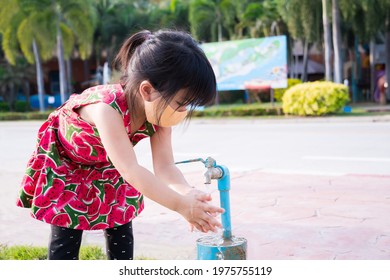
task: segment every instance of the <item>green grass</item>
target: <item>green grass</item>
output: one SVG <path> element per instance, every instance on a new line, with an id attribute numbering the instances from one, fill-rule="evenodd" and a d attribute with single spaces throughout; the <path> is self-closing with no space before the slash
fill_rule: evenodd
<path id="1" fill-rule="evenodd" d="M 9 246 L 0 244 L 0 260 L 47 260 L 47 247 L 41 246 L 35 246 L 21 245 Z M 79 256 L 80 260 L 107 260 L 107 257 L 102 247 L 89 245 L 87 246 L 81 246 Z M 138 260 L 153 260 L 153 258 L 147 257 L 142 255 L 134 259 Z"/>
<path id="2" fill-rule="evenodd" d="M 0 260 L 47 260 L 47 247 L 34 246 L 20 245 L 12 246 L 0 245 Z M 95 246 L 82 246 L 80 250 L 80 256 L 79 256 L 81 260 L 103 260 L 107 259 L 105 253 L 101 247 Z"/>

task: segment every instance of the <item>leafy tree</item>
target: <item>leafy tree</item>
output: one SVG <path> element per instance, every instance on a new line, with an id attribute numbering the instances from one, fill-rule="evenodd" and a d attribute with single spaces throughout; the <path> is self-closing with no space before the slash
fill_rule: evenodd
<path id="1" fill-rule="evenodd" d="M 24 58 L 18 57 L 13 65 L 4 62 L 0 64 L 0 94 L 6 102 L 8 102 L 10 110 L 13 111 L 15 110 L 15 105 L 17 94 L 21 89 L 24 93 L 26 98 L 27 104 L 29 104 L 29 100 L 30 92 L 29 82 L 34 76 L 34 71 L 32 67 L 28 63 Z"/>
<path id="2" fill-rule="evenodd" d="M 249 30 L 250 36 L 255 38 L 258 37 L 266 37 L 280 34 L 280 30 L 281 18 L 278 12 L 277 8 L 277 4 L 275 0 L 265 0 L 261 2 L 258 1 L 249 3 L 250 4 L 246 5 L 241 18 L 241 25 Z"/>
<path id="3" fill-rule="evenodd" d="M 308 52 L 311 43 L 319 41 L 321 36 L 321 20 L 322 16 L 321 5 L 321 0 L 275 0 L 277 4 L 277 9 L 283 20 L 286 22 L 289 32 L 293 39 L 298 40 L 302 40 L 304 46 L 303 69 L 302 80 L 307 80 Z"/>
<path id="4" fill-rule="evenodd" d="M 370 42 L 371 52 L 374 52 L 375 40 L 380 33 L 385 33 L 386 68 L 390 69 L 390 1 L 388 0 L 358 0 L 354 1 L 344 0 L 339 0 L 340 8 L 344 21 L 348 23 L 351 27 L 353 35 L 361 42 Z M 374 92 L 375 76 L 375 71 L 373 61 L 371 61 L 371 92 Z M 390 70 L 386 70 L 387 80 L 388 82 L 390 79 Z M 390 96 L 390 92 L 388 92 L 386 96 Z"/>
<path id="5" fill-rule="evenodd" d="M 226 30 L 229 35 L 234 34 L 234 25 L 235 9 L 233 0 L 191 0 L 189 8 L 189 21 L 191 25 L 191 31 L 194 36 L 200 40 L 209 41 L 223 41 L 223 30 Z"/>
<path id="6" fill-rule="evenodd" d="M 29 30 L 26 26 L 32 25 L 34 35 L 40 38 L 40 42 L 44 40 L 48 43 L 44 46 L 49 50 L 53 50 L 52 46 L 56 46 L 60 77 L 60 88 L 61 102 L 64 103 L 67 98 L 67 86 L 65 64 L 65 60 L 71 56 L 75 44 L 77 45 L 81 59 L 85 59 L 90 56 L 92 49 L 92 45 L 93 33 L 96 19 L 92 4 L 90 0 L 19 0 L 21 5 L 27 16 L 22 23 L 18 31 L 18 37 L 23 37 L 28 36 Z M 27 57 L 31 50 L 27 47 L 23 52 Z"/>
<path id="7" fill-rule="evenodd" d="M 49 44 L 52 43 L 44 37 L 42 33 L 36 32 L 37 21 L 41 18 L 38 16 L 28 18 L 27 11 L 23 9 L 23 5 L 20 1 L 10 0 L 4 0 L 0 10 L 0 31 L 3 35 L 2 46 L 6 58 L 11 65 L 16 65 L 17 60 L 21 50 L 29 63 L 36 65 L 36 77 L 38 89 L 39 103 L 40 111 L 44 111 L 44 102 L 43 98 L 44 94 L 44 84 L 41 57 L 45 60 L 51 57 L 53 45 Z"/>

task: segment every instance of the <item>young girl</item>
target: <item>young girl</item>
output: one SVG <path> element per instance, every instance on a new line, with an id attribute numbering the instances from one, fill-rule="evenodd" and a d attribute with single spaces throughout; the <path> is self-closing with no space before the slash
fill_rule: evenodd
<path id="1" fill-rule="evenodd" d="M 78 259 L 83 230 L 105 230 L 106 250 L 109 259 L 133 259 L 133 237 L 131 221 L 143 211 L 144 203 L 143 195 L 170 209 L 179 213 L 194 227 L 202 232 L 213 231 L 222 226 L 214 217 L 224 210 L 209 204 L 210 196 L 195 190 L 188 184 L 179 169 L 175 167 L 171 143 L 171 128 L 189 115 L 186 109 L 209 103 L 216 95 L 216 80 L 212 69 L 204 53 L 190 35 L 176 31 L 162 30 L 155 33 L 141 31 L 127 39 L 116 57 L 123 74 L 120 84 L 98 86 L 87 89 L 81 95 L 73 94 L 67 102 L 53 112 L 39 130 L 36 148 L 28 163 L 17 205 L 21 207 L 32 208 L 32 217 L 51 224 L 51 234 L 48 253 L 48 259 Z M 138 164 L 133 147 L 137 142 L 150 136 L 154 174 Z"/>

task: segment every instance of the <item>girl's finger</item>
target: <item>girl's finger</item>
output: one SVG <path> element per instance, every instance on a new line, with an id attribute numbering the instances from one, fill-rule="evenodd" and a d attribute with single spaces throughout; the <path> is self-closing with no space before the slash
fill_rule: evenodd
<path id="1" fill-rule="evenodd" d="M 225 211 L 224 209 L 216 206 L 214 206 L 210 204 L 205 204 L 204 206 L 204 210 L 209 213 L 219 213 L 223 214 Z"/>
<path id="2" fill-rule="evenodd" d="M 213 200 L 212 199 L 210 194 L 201 193 L 197 195 L 196 198 L 201 201 L 204 202 L 209 201 Z"/>
<path id="3" fill-rule="evenodd" d="M 205 233 L 206 233 L 211 230 L 213 230 L 212 227 L 210 227 L 209 223 L 208 223 L 204 221 L 199 221 L 198 224 L 202 227 L 202 231 Z"/>
<path id="4" fill-rule="evenodd" d="M 207 228 L 215 232 L 216 231 L 216 227 L 218 227 L 222 228 L 222 226 L 218 220 L 209 215 L 210 214 L 205 213 L 205 214 L 201 216 L 201 219 L 203 219 L 203 223 L 205 223 L 207 224 Z M 204 224 L 201 225 L 204 227 L 205 227 Z"/>

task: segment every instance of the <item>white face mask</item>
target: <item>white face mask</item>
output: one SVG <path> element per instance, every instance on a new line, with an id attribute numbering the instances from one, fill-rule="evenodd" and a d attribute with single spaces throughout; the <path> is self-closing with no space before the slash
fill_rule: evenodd
<path id="1" fill-rule="evenodd" d="M 160 97 L 155 100 L 151 102 L 147 101 L 144 101 L 145 105 L 145 112 L 148 123 L 149 122 L 152 124 L 161 126 L 162 127 L 170 127 L 176 125 L 182 121 L 187 116 L 188 112 L 187 110 L 183 111 L 176 111 L 168 104 L 164 110 L 161 115 L 160 120 L 159 119 L 158 109 L 157 108 L 160 101 L 162 97 Z"/>

